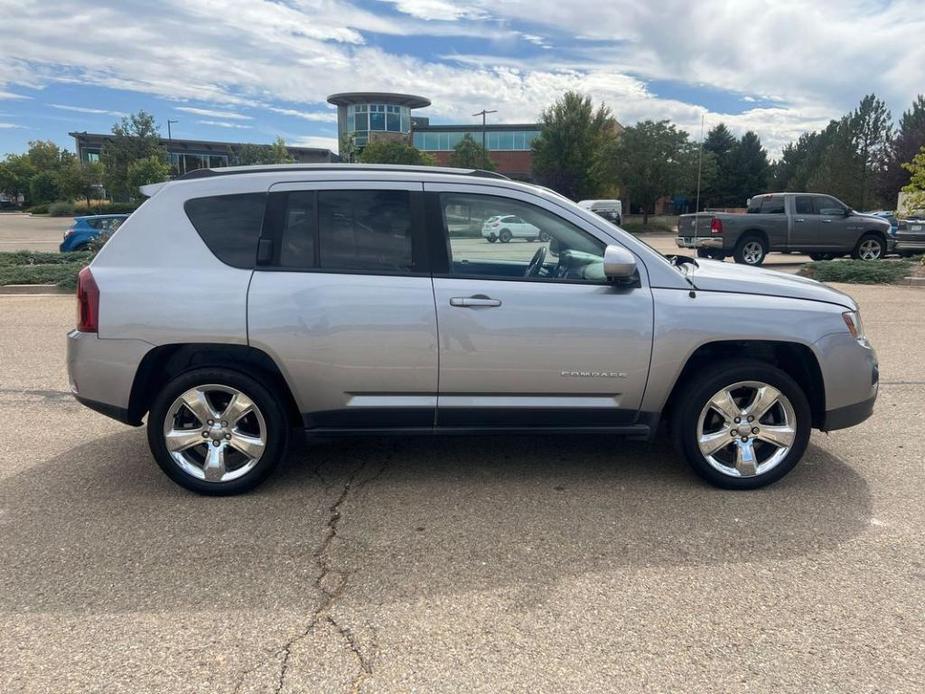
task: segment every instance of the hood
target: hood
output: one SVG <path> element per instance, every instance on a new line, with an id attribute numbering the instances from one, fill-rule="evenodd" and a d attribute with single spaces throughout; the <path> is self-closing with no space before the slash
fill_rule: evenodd
<path id="1" fill-rule="evenodd" d="M 851 310 L 857 310 L 856 302 L 848 295 L 812 279 L 782 272 L 706 259 L 697 259 L 698 267 L 690 269 L 688 276 L 698 290 L 763 295 L 825 302 L 843 306 Z"/>

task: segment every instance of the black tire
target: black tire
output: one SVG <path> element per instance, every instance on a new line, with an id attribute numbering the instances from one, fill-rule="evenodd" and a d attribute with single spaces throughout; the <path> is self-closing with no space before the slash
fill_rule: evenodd
<path id="1" fill-rule="evenodd" d="M 498 237 L 493 233 L 491 233 L 487 238 L 488 242 L 491 243 L 495 243 L 498 239 Z"/>
<path id="2" fill-rule="evenodd" d="M 699 248 L 696 253 L 698 258 L 712 258 L 711 251 L 707 250 L 708 249 Z"/>
<path id="3" fill-rule="evenodd" d="M 761 236 L 751 234 L 742 238 L 737 245 L 733 254 L 735 262 L 739 264 L 744 264 L 752 266 L 758 266 L 762 265 L 766 257 L 768 250 L 767 244 Z M 756 247 L 759 252 L 756 260 L 748 260 L 745 258 L 754 258 Z"/>
<path id="4" fill-rule="evenodd" d="M 794 468 L 804 454 L 809 441 L 812 426 L 810 405 L 801 387 L 785 372 L 765 362 L 742 359 L 729 361 L 706 368 L 685 384 L 678 400 L 673 405 L 671 428 L 676 447 L 696 473 L 711 484 L 724 489 L 740 490 L 757 489 L 779 480 Z M 758 381 L 772 386 L 778 390 L 789 400 L 795 414 L 796 432 L 794 440 L 786 456 L 774 467 L 762 474 L 749 477 L 736 477 L 728 475 L 714 468 L 703 455 L 698 444 L 698 423 L 701 412 L 711 398 L 724 388 L 743 381 Z"/>
<path id="5" fill-rule="evenodd" d="M 721 261 L 725 259 L 725 255 L 722 251 L 718 250 L 706 249 L 701 248 L 697 250 L 697 257 L 701 258 L 712 259 Z"/>
<path id="6" fill-rule="evenodd" d="M 512 238 L 512 233 L 507 229 L 502 229 L 499 234 L 499 238 L 502 243 L 509 243 Z"/>
<path id="7" fill-rule="evenodd" d="M 149 446 L 159 466 L 177 484 L 200 494 L 221 496 L 238 494 L 251 490 L 263 482 L 286 454 L 289 435 L 289 423 L 285 408 L 278 398 L 261 382 L 254 378 L 234 370 L 222 368 L 201 368 L 181 374 L 163 387 L 156 397 L 148 415 L 147 430 Z M 165 443 L 164 424 L 171 407 L 177 398 L 189 389 L 208 384 L 212 384 L 236 389 L 252 400 L 263 417 L 266 434 L 266 445 L 253 468 L 238 478 L 224 482 L 213 482 L 198 478 L 183 470 L 171 456 Z"/>
<path id="8" fill-rule="evenodd" d="M 856 260 L 868 260 L 872 261 L 882 259 L 886 253 L 886 243 L 880 235 L 873 233 L 867 233 L 862 236 L 851 253 L 851 257 Z M 874 244 L 879 249 L 876 253 L 876 257 L 870 257 L 861 247 L 871 248 Z"/>
<path id="9" fill-rule="evenodd" d="M 820 252 L 818 253 L 808 253 L 809 257 L 814 261 L 822 261 L 831 260 L 834 258 L 834 254 L 830 253 Z"/>
<path id="10" fill-rule="evenodd" d="M 541 231 L 539 235 L 539 241 L 544 243 L 550 241 L 551 237 L 547 232 Z"/>

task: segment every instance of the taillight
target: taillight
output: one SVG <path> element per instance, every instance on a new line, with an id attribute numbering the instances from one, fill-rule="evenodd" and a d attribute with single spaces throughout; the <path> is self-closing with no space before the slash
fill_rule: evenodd
<path id="1" fill-rule="evenodd" d="M 719 234 L 723 233 L 723 226 L 722 222 L 719 218 L 713 217 L 711 220 L 711 224 L 710 228 L 711 234 Z"/>
<path id="2" fill-rule="evenodd" d="M 78 273 L 77 290 L 77 330 L 83 332 L 96 333 L 98 329 L 99 303 L 99 290 L 89 267 L 85 267 Z"/>

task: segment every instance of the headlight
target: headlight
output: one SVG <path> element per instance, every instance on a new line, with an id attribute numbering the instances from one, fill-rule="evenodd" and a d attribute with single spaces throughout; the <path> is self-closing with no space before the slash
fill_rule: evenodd
<path id="1" fill-rule="evenodd" d="M 859 311 L 845 311 L 842 315 L 844 321 L 851 335 L 861 344 L 866 347 L 870 346 L 865 334 Z"/>

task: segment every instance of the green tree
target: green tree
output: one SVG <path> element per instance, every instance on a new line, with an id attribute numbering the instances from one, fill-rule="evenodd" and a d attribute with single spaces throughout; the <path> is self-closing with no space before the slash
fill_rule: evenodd
<path id="1" fill-rule="evenodd" d="M 47 172 L 55 175 L 63 167 L 67 165 L 74 156 L 71 152 L 63 149 L 50 140 L 29 141 L 29 148 L 26 155 L 29 159 L 36 172 Z"/>
<path id="2" fill-rule="evenodd" d="M 602 104 L 595 110 L 589 97 L 570 91 L 541 114 L 541 132 L 532 145 L 534 177 L 542 184 L 572 199 L 594 198 L 608 183 L 606 176 L 608 172 L 613 170 L 613 163 L 606 161 L 616 138 L 616 123 L 608 107 Z"/>
<path id="3" fill-rule="evenodd" d="M 31 205 L 49 203 L 58 200 L 62 197 L 61 192 L 58 186 L 56 172 L 42 170 L 36 173 L 29 181 L 29 200 Z"/>
<path id="4" fill-rule="evenodd" d="M 449 157 L 449 164 L 455 167 L 464 168 L 479 169 L 489 171 L 495 171 L 496 167 L 489 155 L 487 150 L 479 143 L 477 143 L 472 137 L 468 132 L 461 141 L 455 146 L 453 151 Z"/>
<path id="5" fill-rule="evenodd" d="M 920 210 L 925 210 L 925 146 L 924 144 L 910 162 L 903 164 L 903 168 L 910 174 L 910 181 L 901 189 L 905 194 L 901 214 L 909 215 Z"/>
<path id="6" fill-rule="evenodd" d="M 269 164 L 282 164 L 291 163 L 295 161 L 291 155 L 283 138 L 278 136 L 269 147 Z"/>
<path id="7" fill-rule="evenodd" d="M 879 176 L 886 166 L 892 138 L 891 114 L 885 103 L 873 94 L 869 94 L 862 99 L 858 107 L 850 116 L 851 130 L 859 164 L 858 198 L 856 202 L 861 210 L 870 209 L 879 202 L 876 188 Z"/>
<path id="8" fill-rule="evenodd" d="M 641 206 L 643 210 L 643 224 L 647 224 L 649 213 L 653 211 L 658 198 L 684 190 L 689 190 L 696 173 L 697 146 L 689 141 L 688 134 L 678 129 L 666 120 L 655 122 L 647 120 L 625 129 L 612 149 L 615 173 L 630 201 Z"/>
<path id="9" fill-rule="evenodd" d="M 102 186 L 104 173 L 102 165 L 98 162 L 81 162 L 75 156 L 57 173 L 57 183 L 63 197 L 70 199 L 82 198 L 86 200 L 89 209 L 94 195 L 98 194 Z"/>
<path id="10" fill-rule="evenodd" d="M 135 160 L 129 163 L 127 174 L 127 183 L 134 198 L 139 187 L 152 183 L 158 183 L 167 180 L 170 173 L 170 169 L 164 158 L 156 154 L 145 158 Z"/>
<path id="11" fill-rule="evenodd" d="M 26 154 L 9 154 L 0 165 L 0 191 L 15 199 L 22 195 L 28 205 L 30 182 L 36 171 L 34 167 Z"/>
<path id="12" fill-rule="evenodd" d="M 104 181 L 109 192 L 115 199 L 126 199 L 135 195 L 138 186 L 133 186 L 129 180 L 129 167 L 134 162 L 151 158 L 158 158 L 166 164 L 167 158 L 166 149 L 162 146 L 159 132 L 153 117 L 144 111 L 125 117 L 112 128 L 113 138 L 102 147 L 101 158 L 105 170 Z"/>
<path id="13" fill-rule="evenodd" d="M 702 185 L 702 193 L 703 207 L 724 207 L 733 203 L 737 196 L 734 168 L 735 151 L 737 146 L 737 140 L 724 123 L 720 123 L 708 132 L 703 144 L 704 153 L 712 157 L 715 172 L 709 185 Z"/>
<path id="14" fill-rule="evenodd" d="M 902 114 L 895 136 L 889 146 L 885 164 L 880 174 L 877 189 L 887 206 L 892 207 L 898 193 L 910 181 L 910 174 L 905 165 L 911 162 L 925 144 L 925 95 L 919 94 L 909 109 Z"/>
<path id="15" fill-rule="evenodd" d="M 340 137 L 339 144 L 338 155 L 341 161 L 345 163 L 352 163 L 356 161 L 358 151 L 354 134 L 350 133 L 345 133 Z"/>
<path id="16" fill-rule="evenodd" d="M 367 144 L 359 154 L 357 160 L 362 163 L 375 164 L 427 165 L 434 165 L 435 161 L 432 156 L 419 150 L 412 145 L 405 142 L 393 140 L 376 140 Z"/>
<path id="17" fill-rule="evenodd" d="M 736 144 L 732 152 L 730 167 L 732 179 L 729 190 L 730 204 L 736 207 L 744 207 L 748 198 L 767 191 L 770 169 L 766 150 L 762 147 L 760 139 L 757 134 L 748 130 Z"/>

